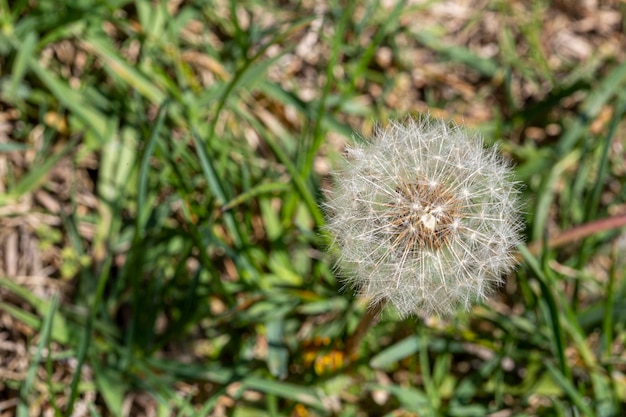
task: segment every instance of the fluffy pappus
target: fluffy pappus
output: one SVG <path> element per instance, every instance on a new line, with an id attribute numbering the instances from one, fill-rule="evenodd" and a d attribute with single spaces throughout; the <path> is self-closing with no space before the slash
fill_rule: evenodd
<path id="1" fill-rule="evenodd" d="M 448 315 L 460 308 L 467 309 L 475 302 L 485 299 L 503 280 L 503 276 L 514 268 L 516 261 L 514 250 L 521 241 L 521 224 L 517 185 L 513 179 L 512 169 L 495 147 L 485 150 L 481 136 L 471 135 L 457 125 L 424 117 L 403 122 L 391 122 L 388 127 L 378 129 L 372 139 L 349 148 L 342 168 L 334 173 L 335 184 L 326 201 L 327 229 L 334 238 L 333 248 L 338 254 L 337 266 L 345 282 L 374 303 L 389 301 L 403 317 L 410 315 Z"/>

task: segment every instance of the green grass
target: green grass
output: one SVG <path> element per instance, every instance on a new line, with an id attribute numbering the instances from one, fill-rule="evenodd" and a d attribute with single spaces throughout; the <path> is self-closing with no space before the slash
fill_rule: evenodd
<path id="1" fill-rule="evenodd" d="M 521 249 L 522 264 L 494 300 L 447 320 L 399 319 L 389 309 L 369 331 L 354 362 L 342 357 L 344 343 L 367 308 L 335 278 L 321 208 L 329 181 L 327 166 L 334 166 L 343 145 L 371 132 L 373 122 L 423 112 L 464 120 L 514 160 L 523 191 L 527 242 L 540 242 L 582 224 L 623 213 L 626 201 L 624 162 L 626 97 L 626 65 L 622 51 L 596 48 L 587 59 L 563 58 L 544 44 L 551 13 L 568 14 L 541 1 L 521 11 L 506 1 L 492 0 L 485 10 L 470 10 L 456 31 L 430 15 L 438 3 L 385 5 L 381 2 L 146 1 L 0 1 L 0 113 L 8 116 L 10 131 L 0 142 L 0 254 L 9 247 L 7 237 L 17 229 L 35 243 L 46 270 L 21 274 L 43 275 L 53 292 L 8 273 L 5 256 L 0 265 L 0 339 L 24 346 L 29 366 L 0 379 L 0 402 L 16 399 L 7 410 L 18 415 L 37 415 L 47 409 L 63 416 L 82 408 L 90 416 L 142 415 L 152 410 L 160 416 L 362 416 L 366 415 L 473 416 L 622 416 L 626 410 L 626 318 L 623 229 L 604 231 L 557 248 Z M 492 19 L 501 30 L 486 36 L 483 19 Z M 596 33 L 594 40 L 608 46 L 617 41 Z M 495 55 L 479 52 L 483 44 L 499 47 Z M 41 202 L 44 194 L 56 201 L 57 210 Z M 623 5 L 613 8 L 625 20 Z"/>

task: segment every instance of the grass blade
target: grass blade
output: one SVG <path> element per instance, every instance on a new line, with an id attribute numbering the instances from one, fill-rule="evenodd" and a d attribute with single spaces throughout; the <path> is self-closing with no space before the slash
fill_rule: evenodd
<path id="1" fill-rule="evenodd" d="M 53 327 L 53 322 L 58 306 L 58 294 L 55 294 L 49 303 L 49 309 L 43 319 L 43 322 L 40 329 L 41 336 L 34 356 L 30 363 L 26 378 L 20 390 L 21 401 L 18 406 L 17 415 L 19 417 L 28 417 L 29 415 L 28 404 L 30 403 L 29 398 L 34 382 L 35 374 L 43 356 L 43 349 L 48 346 Z"/>
<path id="2" fill-rule="evenodd" d="M 538 261 L 528 250 L 525 246 L 520 246 L 519 249 L 524 259 L 536 276 L 541 288 L 541 292 L 540 296 L 545 306 L 545 312 L 552 330 L 553 350 L 557 357 L 562 374 L 567 376 L 567 378 L 571 378 L 571 373 L 565 355 L 565 346 L 562 327 L 561 327 L 559 311 L 553 294 L 552 293 L 552 288 Z"/>
<path id="3" fill-rule="evenodd" d="M 572 401 L 577 408 L 580 415 L 587 417 L 592 417 L 596 415 L 591 408 L 587 405 L 587 401 L 583 398 L 576 388 L 564 374 L 560 370 L 550 363 L 546 361 L 545 365 L 548 372 L 554 381 L 566 394 Z"/>

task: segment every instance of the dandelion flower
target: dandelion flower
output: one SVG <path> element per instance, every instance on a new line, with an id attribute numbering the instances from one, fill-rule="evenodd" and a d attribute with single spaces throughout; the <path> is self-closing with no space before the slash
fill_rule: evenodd
<path id="1" fill-rule="evenodd" d="M 406 123 L 392 122 L 387 128 L 378 130 L 372 141 L 349 148 L 343 168 L 335 174 L 335 186 L 326 205 L 328 220 L 327 228 L 334 237 L 334 245 L 340 254 L 336 265 L 345 277 L 345 281 L 374 303 L 389 301 L 403 317 L 413 314 L 428 315 L 447 315 L 459 308 L 468 309 L 474 302 L 483 300 L 502 280 L 502 276 L 514 268 L 516 261 L 513 252 L 520 241 L 519 203 L 510 165 L 503 160 L 496 148 L 485 149 L 480 136 L 468 135 L 461 127 L 440 121 L 425 118 L 418 120 L 410 119 Z"/>

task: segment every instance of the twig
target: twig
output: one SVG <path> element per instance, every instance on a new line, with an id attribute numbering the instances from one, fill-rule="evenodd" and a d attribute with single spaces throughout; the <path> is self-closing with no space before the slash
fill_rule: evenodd
<path id="1" fill-rule="evenodd" d="M 623 227 L 626 227 L 626 214 L 616 216 L 598 220 L 578 226 L 560 233 L 554 237 L 549 239 L 546 246 L 551 249 L 557 248 L 569 243 L 583 239 L 594 234 Z M 543 241 L 536 241 L 529 244 L 528 248 L 530 252 L 536 255 L 543 248 Z"/>

